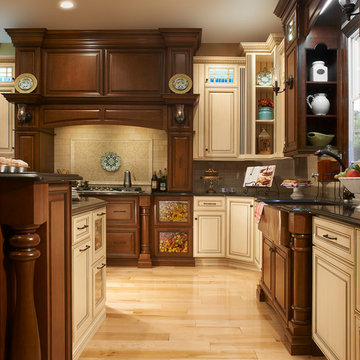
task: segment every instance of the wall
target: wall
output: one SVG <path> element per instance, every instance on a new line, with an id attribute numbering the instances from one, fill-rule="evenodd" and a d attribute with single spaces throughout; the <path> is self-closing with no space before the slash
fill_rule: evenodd
<path id="1" fill-rule="evenodd" d="M 102 126 L 87 126 L 76 126 L 56 128 L 55 133 L 54 149 L 55 155 L 55 169 L 67 169 L 80 175 L 91 183 L 112 184 L 122 183 L 123 179 L 123 174 L 125 170 L 130 170 L 132 175 L 132 181 L 133 185 L 143 185 L 150 184 L 151 175 L 153 170 L 157 171 L 162 170 L 167 167 L 167 135 L 165 131 L 145 128 L 125 126 L 110 125 Z M 101 167 L 100 158 L 106 152 L 116 152 L 120 157 L 122 162 L 119 170 L 112 172 L 108 172 Z"/>
<path id="2" fill-rule="evenodd" d="M 15 57 L 15 50 L 14 46 L 10 43 L 0 43 L 0 57 L 3 56 L 8 56 Z"/>

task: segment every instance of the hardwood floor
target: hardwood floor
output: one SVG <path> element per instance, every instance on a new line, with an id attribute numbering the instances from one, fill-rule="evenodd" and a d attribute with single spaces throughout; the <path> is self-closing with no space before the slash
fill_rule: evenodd
<path id="1" fill-rule="evenodd" d="M 300 356 L 291 358 L 281 341 L 280 329 L 273 313 L 267 305 L 256 301 L 255 292 L 260 273 L 246 270 L 223 267 L 204 267 L 191 268 L 177 267 L 158 267 L 151 269 L 144 269 L 111 267 L 107 269 L 107 319 L 85 349 L 80 359 L 85 360 L 99 359 L 154 360 L 165 359 L 169 360 L 192 359 L 210 360 L 235 359 L 284 360 L 289 359 L 300 360 L 312 358 Z"/>

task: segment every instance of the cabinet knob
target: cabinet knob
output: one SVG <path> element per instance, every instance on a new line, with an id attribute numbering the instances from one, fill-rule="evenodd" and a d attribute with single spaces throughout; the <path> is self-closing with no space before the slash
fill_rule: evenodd
<path id="1" fill-rule="evenodd" d="M 253 205 L 250 205 L 250 208 L 253 208 Z"/>
<path id="2" fill-rule="evenodd" d="M 208 148 L 205 148 L 205 151 L 208 151 Z"/>
<path id="3" fill-rule="evenodd" d="M 194 220 L 198 220 L 198 218 L 194 218 Z"/>

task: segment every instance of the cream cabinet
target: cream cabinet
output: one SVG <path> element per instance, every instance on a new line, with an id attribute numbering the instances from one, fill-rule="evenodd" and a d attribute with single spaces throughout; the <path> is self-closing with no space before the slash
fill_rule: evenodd
<path id="1" fill-rule="evenodd" d="M 331 360 L 355 360 L 355 288 L 355 229 L 345 224 L 320 217 L 313 217 L 313 273 L 312 280 L 313 292 L 312 335 L 314 340 L 327 358 Z"/>
<path id="2" fill-rule="evenodd" d="M 226 196 L 199 196 L 194 198 L 194 237 L 193 239 L 194 257 L 199 258 L 221 258 L 225 261 L 230 262 L 234 259 L 237 264 L 241 264 L 261 269 L 261 237 L 254 220 L 254 205 L 255 199 L 250 197 Z"/>
<path id="3" fill-rule="evenodd" d="M 243 90 L 245 86 L 245 58 L 241 57 L 194 57 L 194 93 L 200 94 L 199 102 L 194 113 L 194 159 L 218 159 L 235 160 L 239 157 L 241 150 L 241 135 L 242 127 L 245 121 L 245 110 L 244 106 L 245 102 L 245 95 Z"/>
<path id="4" fill-rule="evenodd" d="M 254 259 L 254 198 L 227 197 L 227 230 L 226 232 L 227 242 L 226 257 L 239 260 L 249 263 L 253 263 Z"/>
<path id="5" fill-rule="evenodd" d="M 194 257 L 225 257 L 225 230 L 226 224 L 225 197 L 211 196 L 213 197 L 194 197 L 194 226 L 193 239 Z"/>
<path id="6" fill-rule="evenodd" d="M 14 119 L 15 113 L 14 108 L 14 104 L 9 103 L 5 98 L 6 97 L 0 95 L 0 156 L 9 157 L 14 157 Z M 13 79 L 15 72 L 15 60 L 11 61 L 6 58 L 0 58 L 0 93 L 11 93 L 15 92 L 14 84 L 12 79 Z"/>
<path id="7" fill-rule="evenodd" d="M 105 318 L 106 282 L 106 207 L 101 208 L 72 216 L 72 223 L 72 302 L 73 358 L 77 359 L 86 345 Z"/>

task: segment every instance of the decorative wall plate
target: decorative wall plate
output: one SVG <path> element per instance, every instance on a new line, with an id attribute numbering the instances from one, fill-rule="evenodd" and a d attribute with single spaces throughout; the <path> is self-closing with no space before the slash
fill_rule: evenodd
<path id="1" fill-rule="evenodd" d="M 258 73 L 257 76 L 257 85 L 262 86 L 271 86 L 272 84 L 272 76 L 271 72 L 266 70 L 266 68 L 264 68 L 264 70 Z"/>
<path id="2" fill-rule="evenodd" d="M 21 74 L 15 79 L 14 84 L 16 90 L 21 93 L 28 93 L 32 92 L 36 89 L 37 85 L 37 80 L 35 76 L 33 74 L 29 73 L 25 73 Z"/>
<path id="3" fill-rule="evenodd" d="M 176 74 L 170 78 L 169 83 L 169 89 L 175 93 L 180 94 L 187 93 L 192 87 L 192 81 L 190 77 L 188 75 L 184 74 Z"/>
<path id="4" fill-rule="evenodd" d="M 119 169 L 121 165 L 121 159 L 119 155 L 117 153 L 113 152 L 106 152 L 106 153 L 102 155 L 100 159 L 100 163 L 103 169 L 110 172 L 113 172 Z"/>

